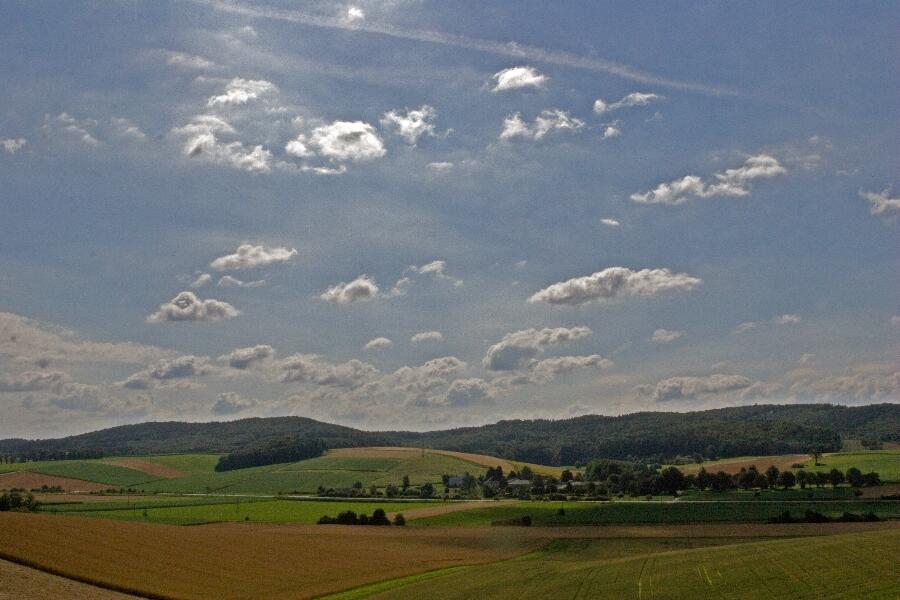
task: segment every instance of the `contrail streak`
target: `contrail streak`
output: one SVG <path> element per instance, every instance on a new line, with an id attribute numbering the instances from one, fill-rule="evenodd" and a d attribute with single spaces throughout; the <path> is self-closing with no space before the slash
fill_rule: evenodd
<path id="1" fill-rule="evenodd" d="M 193 3 L 228 13 L 254 18 L 272 19 L 309 26 L 377 34 L 403 39 L 455 47 L 576 68 L 613 75 L 634 81 L 680 90 L 716 96 L 739 96 L 738 89 L 676 80 L 640 71 L 629 66 L 599 58 L 589 58 L 567 52 L 551 50 L 512 42 L 507 43 L 427 30 L 401 29 L 386 24 L 372 23 L 349 23 L 337 18 L 312 15 L 299 11 L 212 0 L 186 0 Z"/>

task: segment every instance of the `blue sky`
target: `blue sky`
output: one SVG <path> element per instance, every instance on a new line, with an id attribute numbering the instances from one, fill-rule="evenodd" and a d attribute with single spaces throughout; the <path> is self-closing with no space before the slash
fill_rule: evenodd
<path id="1" fill-rule="evenodd" d="M 368 428 L 424 429 L 523 418 L 695 409 L 763 402 L 869 403 L 898 400 L 898 252 L 896 7 L 888 3 L 823 4 L 583 3 L 289 2 L 183 0 L 175 2 L 8 2 L 0 32 L 0 436 L 54 436 L 138 420 L 202 420 L 294 414 Z"/>

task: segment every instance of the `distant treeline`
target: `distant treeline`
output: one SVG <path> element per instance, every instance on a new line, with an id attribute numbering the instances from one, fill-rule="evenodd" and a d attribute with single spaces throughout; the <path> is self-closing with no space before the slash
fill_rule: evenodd
<path id="1" fill-rule="evenodd" d="M 87 448 L 79 448 L 67 450 L 52 450 L 39 447 L 34 447 L 12 454 L 0 453 L 0 464 L 9 464 L 32 461 L 76 460 L 81 459 L 95 459 L 102 458 L 106 455 L 102 450 Z"/>
<path id="2" fill-rule="evenodd" d="M 73 457 L 75 452 L 98 451 L 108 455 L 141 455 L 163 453 L 236 452 L 285 440 L 319 439 L 329 448 L 369 446 L 413 446 L 478 453 L 527 462 L 554 465 L 586 464 L 591 458 L 604 458 L 669 463 L 683 457 L 712 459 L 740 456 L 839 451 L 842 438 L 864 439 L 872 445 L 882 441 L 900 441 L 900 404 L 883 404 L 853 407 L 819 404 L 798 405 L 756 405 L 686 413 L 664 412 L 643 412 L 614 417 L 591 415 L 561 420 L 509 420 L 490 425 L 420 433 L 399 431 L 370 432 L 299 417 L 252 418 L 226 422 L 197 423 L 163 422 L 122 426 L 66 438 L 44 440 L 0 439 L 0 455 L 37 457 L 42 452 Z"/>
<path id="3" fill-rule="evenodd" d="M 272 464 L 286 463 L 318 457 L 322 455 L 326 449 L 325 443 L 320 439 L 296 441 L 287 440 L 255 448 L 233 452 L 221 457 L 215 467 L 216 471 L 225 471 Z"/>

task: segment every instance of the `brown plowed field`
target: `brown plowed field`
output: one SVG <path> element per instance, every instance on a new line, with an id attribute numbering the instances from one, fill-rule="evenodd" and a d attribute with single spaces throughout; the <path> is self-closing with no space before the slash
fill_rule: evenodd
<path id="1" fill-rule="evenodd" d="M 741 468 L 749 469 L 749 467 L 755 465 L 759 472 L 763 472 L 772 465 L 776 466 L 780 470 L 790 470 L 792 465 L 798 463 L 805 463 L 811 460 L 811 456 L 803 454 L 801 455 L 788 455 L 756 458 L 752 459 L 743 459 L 731 461 L 724 461 L 699 465 L 686 465 L 678 467 L 686 474 L 695 474 L 699 471 L 701 467 L 705 467 L 708 472 L 714 473 L 720 471 L 733 474 L 739 472 Z"/>
<path id="2" fill-rule="evenodd" d="M 502 500 L 498 501 L 483 502 L 479 501 L 471 502 L 458 502 L 438 506 L 428 507 L 404 511 L 403 510 L 388 513 L 388 517 L 392 520 L 397 513 L 402 513 L 407 521 L 468 510 L 481 507 L 494 507 L 517 503 L 519 501 L 513 500 Z"/>
<path id="3" fill-rule="evenodd" d="M 187 474 L 177 469 L 149 461 L 137 459 L 111 459 L 107 460 L 97 461 L 107 464 L 129 468 L 149 474 L 158 477 L 168 479 L 182 477 Z"/>
<path id="4" fill-rule="evenodd" d="M 139 597 L 124 594 L 82 583 L 0 559 L 0 600 L 46 600 L 50 598 L 88 600 L 134 600 Z"/>
<path id="5" fill-rule="evenodd" d="M 43 474 L 26 471 L 0 474 L 0 489 L 9 489 L 20 488 L 28 490 L 40 488 L 44 485 L 51 487 L 59 486 L 66 491 L 103 491 L 113 486 L 105 484 Z"/>

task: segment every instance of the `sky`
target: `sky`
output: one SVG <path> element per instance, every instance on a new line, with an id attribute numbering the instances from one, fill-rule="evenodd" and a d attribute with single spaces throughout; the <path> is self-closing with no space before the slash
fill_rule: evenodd
<path id="1" fill-rule="evenodd" d="M 3 4 L 0 41 L 0 437 L 53 437 L 148 420 L 210 421 L 257 416 L 298 415 L 362 428 L 425 430 L 524 419 L 655 411 L 687 411 L 748 404 L 826 402 L 852 405 L 900 401 L 898 110 L 897 4 L 882 2 L 748 5 L 690 2 L 510 2 L 182 0 L 29 2 L 12 0 Z"/>

